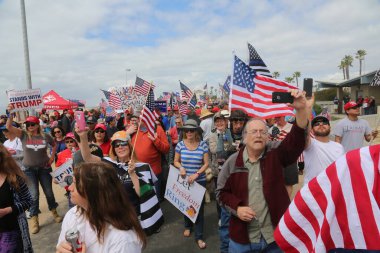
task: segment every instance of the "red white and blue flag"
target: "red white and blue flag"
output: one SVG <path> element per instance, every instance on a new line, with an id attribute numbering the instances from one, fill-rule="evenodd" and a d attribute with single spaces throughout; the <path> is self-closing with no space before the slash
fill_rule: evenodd
<path id="1" fill-rule="evenodd" d="M 116 110 L 121 109 L 122 107 L 122 103 L 121 99 L 118 94 L 112 92 L 110 93 L 109 102 L 109 106 Z"/>
<path id="2" fill-rule="evenodd" d="M 380 170 L 379 166 L 380 150 L 380 144 L 351 151 L 344 155 L 313 179 L 299 191 L 280 221 L 275 231 L 274 236 L 277 243 L 284 252 L 327 252 L 332 249 L 340 248 L 351 249 L 380 250 Z"/>
<path id="3" fill-rule="evenodd" d="M 248 42 L 249 56 L 249 66 L 254 70 L 255 70 L 258 75 L 266 76 L 269 77 L 273 77 L 270 72 L 266 65 L 257 52 L 253 46 L 249 43 Z"/>
<path id="4" fill-rule="evenodd" d="M 135 92 L 140 94 L 144 96 L 147 96 L 151 88 L 152 88 L 156 87 L 152 84 L 139 77 L 136 77 L 135 87 L 134 88 Z"/>
<path id="5" fill-rule="evenodd" d="M 151 136 L 154 136 L 155 132 L 155 127 L 156 123 L 155 122 L 159 116 L 154 108 L 154 94 L 152 89 L 151 88 L 147 97 L 146 103 L 143 107 L 143 109 L 140 116 L 141 119 L 144 123 L 147 128 L 148 131 Z"/>
<path id="6" fill-rule="evenodd" d="M 181 100 L 186 101 L 190 100 L 192 98 L 193 94 L 193 92 L 184 84 L 180 81 L 181 96 Z"/>

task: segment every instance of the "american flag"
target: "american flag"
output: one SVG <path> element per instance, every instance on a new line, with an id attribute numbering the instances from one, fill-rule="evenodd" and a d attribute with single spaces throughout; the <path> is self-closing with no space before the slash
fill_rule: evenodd
<path id="1" fill-rule="evenodd" d="M 379 164 L 380 144 L 351 151 L 341 157 L 313 179 L 299 191 L 280 221 L 274 233 L 275 240 L 284 252 L 326 252 L 334 248 L 379 250 L 380 240 L 380 175 Z"/>
<path id="2" fill-rule="evenodd" d="M 380 86 L 380 68 L 376 73 L 374 77 L 369 86 Z"/>
<path id="3" fill-rule="evenodd" d="M 243 109 L 249 116 L 263 118 L 263 119 L 289 115 L 294 115 L 293 109 L 283 104 L 276 104 L 272 103 L 272 93 L 276 91 L 281 92 L 286 92 L 290 89 L 295 89 L 297 88 L 285 82 L 263 76 L 258 75 L 241 60 L 236 55 L 235 57 L 230 98 L 230 109 Z"/>
<path id="4" fill-rule="evenodd" d="M 144 96 L 147 96 L 150 90 L 150 88 L 154 88 L 154 85 L 142 79 L 143 78 L 136 77 L 135 88 L 134 88 L 137 94 L 138 93 Z"/>
<path id="5" fill-rule="evenodd" d="M 159 116 L 155 110 L 154 109 L 154 96 L 153 89 L 150 89 L 146 102 L 146 103 L 143 107 L 140 117 L 142 121 L 146 126 L 148 131 L 151 136 L 154 136 L 155 130 L 155 125 L 156 125 L 155 121 L 158 117 Z"/>
<path id="6" fill-rule="evenodd" d="M 164 100 L 169 101 L 171 97 L 171 93 L 169 92 L 163 92 L 162 100 Z"/>
<path id="7" fill-rule="evenodd" d="M 195 93 L 189 102 L 189 107 L 193 109 L 194 109 L 197 104 L 197 99 Z"/>
<path id="8" fill-rule="evenodd" d="M 206 99 L 205 95 L 199 95 L 199 99 L 201 102 L 206 103 Z"/>
<path id="9" fill-rule="evenodd" d="M 104 94 L 105 97 L 108 101 L 110 98 L 111 92 L 104 90 L 101 89 L 101 90 Z"/>
<path id="10" fill-rule="evenodd" d="M 113 109 L 118 110 L 116 109 L 121 109 L 122 107 L 122 102 L 118 94 L 114 93 L 110 93 L 109 104 Z"/>
<path id="11" fill-rule="evenodd" d="M 188 104 L 184 101 L 182 102 L 181 103 L 179 107 L 179 111 L 181 114 L 182 115 L 186 115 L 188 110 Z"/>
<path id="12" fill-rule="evenodd" d="M 249 66 L 256 71 L 257 74 L 260 75 L 269 77 L 273 77 L 270 72 L 266 65 L 257 52 L 254 48 L 250 43 L 248 43 L 249 55 Z"/>
<path id="13" fill-rule="evenodd" d="M 102 98 L 101 97 L 101 102 L 99 103 L 99 107 L 104 108 L 106 108 L 108 105 L 107 101 L 106 101 Z"/>
<path id="14" fill-rule="evenodd" d="M 230 93 L 231 77 L 230 75 L 229 75 L 226 80 L 223 86 L 224 91 L 228 94 Z"/>
<path id="15" fill-rule="evenodd" d="M 181 100 L 187 101 L 187 100 L 191 99 L 192 95 L 193 97 L 193 92 L 184 84 L 181 82 L 180 81 L 181 96 Z"/>

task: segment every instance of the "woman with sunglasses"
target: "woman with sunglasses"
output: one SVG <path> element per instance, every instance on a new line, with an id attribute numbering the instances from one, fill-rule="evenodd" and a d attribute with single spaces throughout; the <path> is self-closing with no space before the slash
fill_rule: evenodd
<path id="1" fill-rule="evenodd" d="M 65 240 L 65 235 L 68 230 L 76 228 L 79 232 L 79 240 L 82 244 L 81 247 L 84 252 L 89 253 L 102 253 L 110 252 L 121 253 L 125 252 L 134 253 L 140 253 L 146 244 L 146 238 L 133 207 L 124 192 L 123 186 L 118 178 L 118 176 L 113 167 L 109 164 L 101 162 L 83 163 L 74 169 L 73 181 L 69 188 L 73 201 L 77 206 L 69 210 L 64 219 L 57 246 L 57 253 L 73 252 L 71 244 Z"/>
<path id="2" fill-rule="evenodd" d="M 95 144 L 99 146 L 102 150 L 103 152 L 103 156 L 109 156 L 110 151 L 111 147 L 111 142 L 106 132 L 107 129 L 105 125 L 101 123 L 97 123 L 95 127 L 93 133 L 92 131 L 91 139 L 93 140 L 93 144 Z"/>
<path id="3" fill-rule="evenodd" d="M 182 177 L 188 177 L 188 183 L 191 184 L 195 181 L 205 187 L 206 185 L 206 178 L 204 173 L 209 164 L 208 146 L 206 142 L 201 141 L 200 128 L 194 119 L 187 120 L 182 128 L 183 132 L 183 141 L 178 143 L 175 150 L 174 166 L 178 168 Z M 204 214 L 204 201 L 203 199 L 195 225 L 195 239 L 197 244 L 200 249 L 206 248 L 206 244 L 203 238 Z M 184 215 L 184 221 L 185 229 L 183 234 L 186 238 L 190 236 L 192 227 L 192 221 Z"/>
<path id="4" fill-rule="evenodd" d="M 56 154 L 60 153 L 61 152 L 66 149 L 66 146 L 64 140 L 65 133 L 63 129 L 59 126 L 56 126 L 52 128 L 51 132 L 56 144 Z"/>
<path id="5" fill-rule="evenodd" d="M 49 134 L 43 133 L 39 125 L 39 118 L 35 116 L 28 116 L 25 122 L 26 130 L 24 130 L 17 128 L 12 125 L 13 120 L 10 116 L 7 121 L 6 126 L 9 132 L 20 138 L 23 147 L 24 155 L 22 163 L 28 179 L 28 185 L 33 201 L 29 210 L 31 218 L 31 233 L 34 234 L 38 233 L 40 228 L 38 219 L 39 207 L 39 183 L 40 183 L 46 197 L 49 209 L 51 212 L 56 223 L 60 223 L 63 219 L 58 214 L 56 210 L 58 205 L 55 199 L 52 187 L 52 177 L 50 174 L 52 171 L 51 165 L 54 159 L 56 151 L 56 146 L 53 138 Z M 47 154 L 48 143 L 52 148 L 52 154 L 50 159 Z"/>
<path id="6" fill-rule="evenodd" d="M 25 181 L 24 175 L 20 168 L 6 148 L 0 143 L 0 223 L 0 252 L 33 252 L 32 246 L 30 238 L 27 220 L 25 214 L 25 210 L 31 206 L 32 200 L 31 196 Z"/>

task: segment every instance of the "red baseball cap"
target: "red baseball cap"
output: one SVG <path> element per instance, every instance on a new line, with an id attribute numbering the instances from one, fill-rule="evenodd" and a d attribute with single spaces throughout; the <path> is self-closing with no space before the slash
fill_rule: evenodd
<path id="1" fill-rule="evenodd" d="M 216 113 L 220 111 L 219 107 L 214 107 L 212 110 L 213 113 Z"/>
<path id="2" fill-rule="evenodd" d="M 28 116 L 25 121 L 25 122 L 29 122 L 37 124 L 41 123 L 39 122 L 39 118 L 35 116 Z"/>
<path id="3" fill-rule="evenodd" d="M 344 110 L 346 111 L 354 107 L 359 107 L 359 106 L 356 102 L 352 101 L 347 102 L 344 106 Z"/>
<path id="4" fill-rule="evenodd" d="M 77 142 L 75 138 L 75 135 L 71 132 L 70 132 L 66 134 L 64 138 L 64 140 L 71 138 L 72 139 L 76 142 Z"/>
<path id="5" fill-rule="evenodd" d="M 105 132 L 106 130 L 107 129 L 105 125 L 101 123 L 99 123 L 97 124 L 96 125 L 94 129 L 95 130 L 99 128 L 103 129 Z"/>

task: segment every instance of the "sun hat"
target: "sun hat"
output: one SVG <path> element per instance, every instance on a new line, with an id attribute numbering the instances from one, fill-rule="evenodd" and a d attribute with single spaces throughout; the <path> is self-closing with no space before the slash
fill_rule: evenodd
<path id="1" fill-rule="evenodd" d="M 111 138 L 111 143 L 117 140 L 124 141 L 130 141 L 130 139 L 129 135 L 127 135 L 126 131 L 117 131 L 119 132 L 115 132 Z"/>
<path id="2" fill-rule="evenodd" d="M 39 118 L 35 116 L 28 116 L 25 121 L 25 123 L 29 122 L 33 123 L 38 124 L 40 123 Z"/>
<path id="3" fill-rule="evenodd" d="M 197 121 L 193 119 L 188 119 L 183 126 L 178 129 L 184 130 L 189 129 L 199 130 L 201 129 L 198 125 Z"/>
<path id="4" fill-rule="evenodd" d="M 220 112 L 225 118 L 229 118 L 230 116 L 230 112 L 227 110 L 221 110 Z"/>
<path id="5" fill-rule="evenodd" d="M 96 124 L 96 125 L 94 129 L 95 130 L 99 128 L 105 131 L 107 130 L 106 126 L 104 124 L 100 123 Z"/>
<path id="6" fill-rule="evenodd" d="M 201 111 L 200 119 L 202 119 L 210 116 L 214 114 L 212 113 L 208 110 L 205 108 L 204 107 Z"/>
<path id="7" fill-rule="evenodd" d="M 322 116 L 317 116 L 312 120 L 311 124 L 312 128 L 317 122 L 327 122 L 330 126 L 330 123 L 328 119 L 326 117 Z"/>

